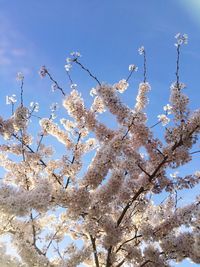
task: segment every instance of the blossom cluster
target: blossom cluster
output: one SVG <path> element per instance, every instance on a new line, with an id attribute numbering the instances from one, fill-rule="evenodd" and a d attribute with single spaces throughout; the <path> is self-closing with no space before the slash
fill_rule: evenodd
<path id="1" fill-rule="evenodd" d="M 0 243 L 0 266 L 13 267 L 75 267 L 81 265 L 99 267 L 141 266 L 156 267 L 170 267 L 172 261 L 179 262 L 187 258 L 200 265 L 199 249 L 200 245 L 200 196 L 184 204 L 179 196 L 181 190 L 192 189 L 200 184 L 200 170 L 198 169 L 192 173 L 181 174 L 181 167 L 192 161 L 194 155 L 199 154 L 200 110 L 191 111 L 188 104 L 190 99 L 183 93 L 185 85 L 179 81 L 179 75 L 172 85 L 168 104 L 163 107 L 164 112 L 155 119 L 155 124 L 151 127 L 145 110 L 149 102 L 147 94 L 151 91 L 151 86 L 146 80 L 146 53 L 143 46 L 138 49 L 144 60 L 144 80 L 139 84 L 134 106 L 130 107 L 123 102 L 121 95 L 131 86 L 130 75 L 138 68 L 133 64 L 129 66 L 129 77 L 112 84 L 100 83 L 94 75 L 78 61 L 81 56 L 79 52 L 72 52 L 65 66 L 70 82 L 71 93 L 63 94 L 62 104 L 64 109 L 61 120 L 56 118 L 58 103 L 52 103 L 49 117 L 34 116 L 39 119 L 39 133 L 36 138 L 30 127 L 34 111 L 39 113 L 39 104 L 33 101 L 27 108 L 21 91 L 21 102 L 18 107 L 15 95 L 7 96 L 7 104 L 12 104 L 12 114 L 7 118 L 0 117 L 0 137 L 2 141 L 0 148 L 0 167 L 2 168 L 0 186 L 0 235 L 6 237 L 12 245 L 17 256 L 9 255 L 6 250 L 6 244 Z M 84 101 L 69 73 L 72 65 L 79 64 L 98 84 L 91 89 L 90 94 L 93 98 L 89 107 L 90 100 Z M 39 74 L 43 78 L 47 76 L 53 84 L 51 90 L 64 92 L 45 66 L 41 67 Z M 181 45 L 187 43 L 187 35 L 176 35 L 178 54 Z M 154 127 L 160 127 L 164 133 L 164 138 L 154 132 Z M 18 79 L 23 90 L 24 74 L 18 72 Z M 107 113 L 113 119 L 112 123 L 105 119 Z M 162 201 L 164 192 L 166 198 Z"/>

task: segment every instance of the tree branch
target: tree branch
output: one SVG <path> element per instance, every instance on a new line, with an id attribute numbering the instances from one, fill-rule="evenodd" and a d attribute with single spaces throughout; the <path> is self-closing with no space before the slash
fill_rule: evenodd
<path id="1" fill-rule="evenodd" d="M 92 74 L 89 69 L 85 68 L 83 64 L 79 62 L 77 58 L 73 60 L 75 61 L 72 61 L 79 65 L 82 69 L 88 73 L 90 77 L 91 77 L 97 82 L 100 87 L 101 85 L 101 84 L 99 80 L 98 81 L 97 77 Z"/>
<path id="2" fill-rule="evenodd" d="M 90 234 L 90 238 L 92 245 L 94 258 L 96 267 L 100 267 L 99 262 L 97 251 L 96 244 L 96 239 L 91 235 Z"/>

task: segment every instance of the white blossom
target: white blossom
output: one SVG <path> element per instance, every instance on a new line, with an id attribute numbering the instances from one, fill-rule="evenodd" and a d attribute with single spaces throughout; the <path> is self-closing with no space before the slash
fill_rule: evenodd
<path id="1" fill-rule="evenodd" d="M 23 81 L 24 77 L 24 74 L 22 72 L 18 72 L 16 76 L 16 80 L 19 81 Z"/>
<path id="2" fill-rule="evenodd" d="M 81 56 L 80 52 L 76 52 L 78 51 L 74 52 L 71 52 L 70 55 L 77 58 L 80 57 L 81 57 Z"/>
<path id="3" fill-rule="evenodd" d="M 51 86 L 52 92 L 54 92 L 58 89 L 58 85 L 55 83 L 54 82 Z"/>
<path id="4" fill-rule="evenodd" d="M 175 46 L 178 46 L 179 44 L 179 46 L 183 44 L 187 44 L 188 42 L 188 35 L 186 34 L 177 33 L 175 36 L 175 37 L 177 41 L 175 44 Z"/>
<path id="5" fill-rule="evenodd" d="M 93 88 L 90 90 L 90 94 L 92 97 L 97 95 L 97 92 L 95 88 Z"/>
<path id="6" fill-rule="evenodd" d="M 33 111 L 38 112 L 39 110 L 39 103 L 37 102 L 32 102 L 34 101 L 30 102 L 30 106 Z"/>
<path id="7" fill-rule="evenodd" d="M 170 121 L 170 120 L 165 114 L 162 114 L 158 115 L 158 120 L 161 121 L 161 122 L 163 126 L 167 125 Z"/>
<path id="8" fill-rule="evenodd" d="M 66 71 L 69 72 L 72 67 L 72 65 L 68 63 L 69 64 L 67 64 L 64 66 Z"/>
<path id="9" fill-rule="evenodd" d="M 196 171 L 195 174 L 197 177 L 200 177 L 200 171 Z"/>
<path id="10" fill-rule="evenodd" d="M 112 86 L 121 93 L 122 93 L 127 89 L 129 85 L 127 81 L 124 79 L 121 80 L 117 83 Z"/>
<path id="11" fill-rule="evenodd" d="M 145 50 L 144 46 L 140 46 L 142 47 L 139 47 L 138 51 L 139 55 L 143 55 Z"/>
<path id="12" fill-rule="evenodd" d="M 17 102 L 16 95 L 14 94 L 10 96 L 6 96 L 6 104 L 13 104 Z"/>
<path id="13" fill-rule="evenodd" d="M 172 106 L 169 104 L 165 105 L 163 108 L 163 110 L 166 111 L 167 114 L 171 114 Z"/>
<path id="14" fill-rule="evenodd" d="M 44 66 L 42 66 L 39 71 L 39 74 L 41 78 L 44 78 L 47 74 L 48 72 L 46 67 Z"/>
<path id="15" fill-rule="evenodd" d="M 170 177 L 175 178 L 176 178 L 179 173 L 178 171 L 175 172 L 170 174 Z"/>
<path id="16" fill-rule="evenodd" d="M 129 66 L 129 71 L 137 71 L 138 69 L 138 67 L 136 65 L 132 64 L 130 65 Z"/>
<path id="17" fill-rule="evenodd" d="M 139 82 L 138 92 L 131 107 L 124 103 L 123 98 L 118 92 L 123 93 L 129 85 L 127 80 L 123 79 L 113 85 L 99 83 L 89 93 L 94 97 L 84 100 L 76 85 L 71 83 L 71 91 L 63 97 L 62 101 L 65 112 L 59 111 L 62 117 L 54 121 L 58 107 L 58 103 L 52 103 L 50 112 L 45 119 L 41 114 L 38 127 L 33 128 L 30 119 L 34 111 L 38 111 L 39 105 L 36 101 L 26 107 L 26 94 L 22 95 L 24 100 L 7 119 L 0 115 L 0 166 L 1 170 L 0 189 L 0 236 L 7 244 L 0 242 L 0 267 L 49 267 L 104 266 L 167 267 L 187 259 L 200 265 L 200 231 L 199 227 L 200 215 L 200 197 L 196 188 L 200 183 L 200 172 L 198 168 L 191 173 L 190 164 L 198 152 L 200 128 L 200 110 L 191 111 L 189 99 L 184 93 L 184 84 L 178 80 L 171 85 L 170 103 L 163 107 L 164 112 L 158 116 L 158 122 L 153 126 L 171 124 L 160 132 L 148 124 L 149 111 L 143 113 L 149 101 L 148 94 L 151 89 L 149 82 Z M 39 72 L 42 77 L 47 76 L 53 82 L 52 89 L 58 93 L 57 83 L 44 65 Z M 67 72 L 71 68 L 71 64 L 77 62 L 80 52 L 73 52 L 67 60 Z M 177 39 L 178 47 L 186 42 L 187 36 L 178 34 Z M 12 105 L 17 101 L 13 94 L 7 97 L 7 103 Z M 135 65 L 129 65 L 129 71 L 136 71 Z M 187 190 L 191 190 L 191 195 L 181 194 Z M 144 55 L 145 51 L 142 46 L 138 51 Z M 13 246 L 14 252 L 9 249 Z M 41 113 L 45 110 L 42 106 Z"/>
<path id="18" fill-rule="evenodd" d="M 77 85 L 77 84 L 74 83 L 70 85 L 70 86 L 72 90 L 75 89 L 76 89 Z"/>
<path id="19" fill-rule="evenodd" d="M 147 93 L 151 90 L 151 88 L 149 84 L 150 83 L 140 83 L 139 85 L 138 94 L 136 98 L 136 101 L 135 110 L 138 112 L 145 108 L 148 103 Z"/>
<path id="20" fill-rule="evenodd" d="M 67 56 L 66 61 L 68 63 L 72 62 L 72 60 L 69 56 L 68 58 Z"/>

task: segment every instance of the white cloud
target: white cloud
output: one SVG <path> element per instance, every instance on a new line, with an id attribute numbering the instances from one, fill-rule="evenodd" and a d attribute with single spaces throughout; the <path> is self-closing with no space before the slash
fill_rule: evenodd
<path id="1" fill-rule="evenodd" d="M 23 68 L 27 71 L 25 72 L 31 72 L 27 70 L 30 66 L 26 65 L 31 62 L 33 62 L 31 58 L 33 54 L 34 48 L 33 44 L 22 35 L 16 28 L 12 23 L 11 21 L 7 21 L 9 20 L 0 14 L 0 26 L 1 24 L 0 31 L 0 62 L 1 70 L 4 71 L 8 71 L 11 73 L 18 71 L 22 71 Z"/>

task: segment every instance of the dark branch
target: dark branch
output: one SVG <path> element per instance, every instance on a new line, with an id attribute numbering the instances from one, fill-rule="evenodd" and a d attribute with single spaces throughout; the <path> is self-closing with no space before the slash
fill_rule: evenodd
<path id="1" fill-rule="evenodd" d="M 92 77 L 99 85 L 100 87 L 101 85 L 101 84 L 99 80 L 98 81 L 97 77 L 92 74 L 89 69 L 85 68 L 83 64 L 79 62 L 77 58 L 73 60 L 75 61 L 72 61 L 79 65 L 82 69 L 88 73 L 90 77 Z"/>
<path id="2" fill-rule="evenodd" d="M 99 262 L 97 251 L 96 244 L 96 239 L 91 235 L 90 234 L 90 238 L 92 245 L 94 258 L 96 267 L 100 267 Z"/>

